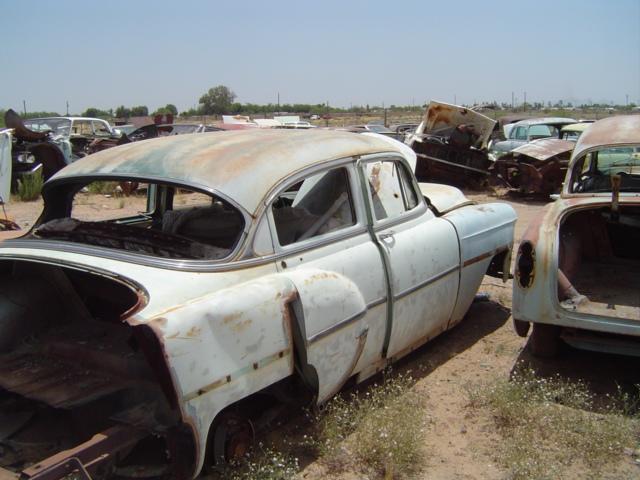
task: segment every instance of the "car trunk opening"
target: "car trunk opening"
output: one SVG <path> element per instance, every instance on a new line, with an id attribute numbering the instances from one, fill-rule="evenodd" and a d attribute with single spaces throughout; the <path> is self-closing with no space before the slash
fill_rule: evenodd
<path id="1" fill-rule="evenodd" d="M 75 459 L 91 473 L 103 475 L 113 473 L 124 476 L 139 469 L 141 462 L 147 468 L 165 469 L 169 463 L 166 444 L 157 448 L 142 448 L 149 442 L 170 443 L 166 433 L 179 428 L 179 415 L 166 385 L 170 383 L 158 341 L 145 326 L 130 326 L 124 320 L 145 304 L 145 294 L 135 287 L 110 277 L 77 269 L 25 260 L 1 260 L 0 265 L 0 469 L 21 473 L 23 478 L 37 478 L 45 471 L 50 472 L 44 478 L 62 478 L 71 472 L 81 470 Z M 146 458 L 141 459 L 140 449 L 145 449 Z"/>
<path id="2" fill-rule="evenodd" d="M 636 320 L 640 321 L 640 248 L 640 206 L 621 206 L 617 212 L 610 207 L 601 207 L 570 213 L 564 220 L 560 228 L 559 271 L 558 294 L 562 307 L 585 313 Z"/>

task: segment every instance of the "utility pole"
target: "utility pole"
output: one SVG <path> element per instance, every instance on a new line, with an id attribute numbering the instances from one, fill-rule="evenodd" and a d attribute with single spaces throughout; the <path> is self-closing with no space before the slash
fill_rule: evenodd
<path id="1" fill-rule="evenodd" d="M 327 99 L 326 104 L 325 122 L 325 126 L 328 127 L 329 125 L 329 102 Z"/>
<path id="2" fill-rule="evenodd" d="M 23 109 L 24 115 L 25 117 L 27 112 L 26 109 L 26 102 L 27 101 L 23 100 Z"/>
<path id="3" fill-rule="evenodd" d="M 527 110 L 527 100 L 526 95 L 527 97 L 527 93 L 528 92 L 524 91 L 524 96 L 523 111 L 526 112 Z"/>
<path id="4" fill-rule="evenodd" d="M 66 104 L 66 116 L 69 116 L 69 103 L 67 99 Z"/>
<path id="5" fill-rule="evenodd" d="M 457 96 L 458 95 L 454 94 L 454 105 L 457 105 Z"/>
<path id="6" fill-rule="evenodd" d="M 280 109 L 280 95 L 278 91 L 277 93 L 277 110 L 279 113 Z"/>

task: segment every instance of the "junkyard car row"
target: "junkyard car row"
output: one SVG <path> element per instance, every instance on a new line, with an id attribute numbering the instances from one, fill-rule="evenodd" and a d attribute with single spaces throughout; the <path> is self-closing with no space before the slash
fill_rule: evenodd
<path id="1" fill-rule="evenodd" d="M 528 229 L 518 249 L 513 286 L 513 315 L 516 331 L 525 337 L 532 323 L 531 348 L 536 355 L 554 355 L 561 339 L 577 347 L 640 354 L 635 338 L 640 335 L 640 255 L 640 116 L 611 118 L 572 130 L 578 138 L 562 139 L 561 125 L 575 124 L 574 119 L 518 122 L 509 130 L 519 142 L 524 127 L 527 140 L 494 163 L 490 138 L 498 123 L 470 109 L 433 101 L 405 145 L 381 134 L 309 129 L 252 129 L 191 135 L 172 135 L 103 149 L 65 167 L 44 184 L 44 211 L 27 234 L 0 244 L 0 419 L 8 419 L 0 437 L 0 479 L 60 479 L 73 472 L 83 477 L 135 476 L 143 467 L 167 478 L 193 478 L 216 465 L 244 454 L 253 440 L 285 407 L 323 404 L 349 382 L 360 383 L 461 321 L 469 308 L 485 275 L 509 279 L 516 214 L 504 203 L 475 204 L 454 187 L 421 181 L 456 175 L 479 182 L 493 175 L 519 191 L 552 193 L 566 176 L 560 198 Z M 81 193 L 94 182 L 127 182 L 147 189 L 147 208 L 134 216 L 81 217 Z"/>

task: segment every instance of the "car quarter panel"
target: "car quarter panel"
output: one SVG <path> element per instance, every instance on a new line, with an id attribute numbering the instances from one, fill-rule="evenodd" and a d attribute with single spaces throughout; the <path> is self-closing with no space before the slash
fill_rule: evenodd
<path id="1" fill-rule="evenodd" d="M 460 287 L 456 304 L 449 327 L 460 321 L 470 306 L 491 261 L 495 255 L 512 249 L 514 228 L 517 217 L 515 211 L 510 205 L 503 203 L 493 203 L 480 205 L 470 205 L 454 210 L 442 217 L 453 225 L 457 233 L 461 258 Z"/>
<path id="2" fill-rule="evenodd" d="M 226 407 L 291 375 L 294 369 L 292 330 L 293 326 L 289 306 L 296 296 L 295 286 L 287 276 L 274 274 L 223 289 L 165 313 L 149 323 L 161 340 L 181 405 L 184 419 L 195 427 L 198 436 L 199 458 L 198 471 L 202 465 L 209 429 L 217 414 Z"/>

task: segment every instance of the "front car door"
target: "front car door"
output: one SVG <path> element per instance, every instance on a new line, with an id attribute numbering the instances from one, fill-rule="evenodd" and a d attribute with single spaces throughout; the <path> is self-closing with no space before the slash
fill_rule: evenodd
<path id="1" fill-rule="evenodd" d="M 449 222 L 434 215 L 421 197 L 406 163 L 398 157 L 377 157 L 361 161 L 361 170 L 366 186 L 369 209 L 374 234 L 381 247 L 389 273 L 390 281 L 391 316 L 385 343 L 386 358 L 396 359 L 446 329 L 455 305 L 458 290 L 460 261 L 458 240 L 454 228 Z"/>

